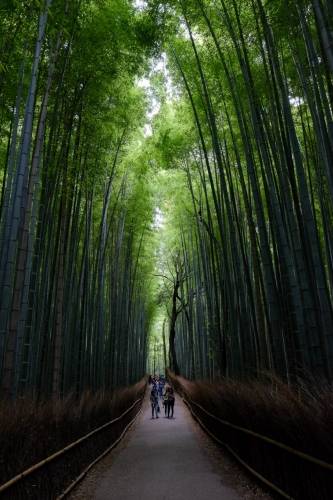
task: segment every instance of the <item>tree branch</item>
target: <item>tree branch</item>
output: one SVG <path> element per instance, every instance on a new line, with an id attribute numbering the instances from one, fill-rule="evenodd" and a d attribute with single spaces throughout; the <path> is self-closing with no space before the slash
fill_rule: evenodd
<path id="1" fill-rule="evenodd" d="M 174 284 L 173 280 L 172 280 L 166 276 L 161 274 L 153 274 L 153 276 L 160 277 L 161 277 L 169 281 L 173 284 Z"/>

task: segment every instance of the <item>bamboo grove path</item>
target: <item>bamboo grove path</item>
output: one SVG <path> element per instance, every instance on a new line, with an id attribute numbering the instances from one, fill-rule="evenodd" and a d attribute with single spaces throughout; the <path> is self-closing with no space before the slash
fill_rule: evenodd
<path id="1" fill-rule="evenodd" d="M 242 498 L 237 491 L 229 485 L 226 485 L 200 444 L 188 411 L 179 396 L 176 398 L 175 413 L 175 419 L 165 419 L 162 410 L 160 419 L 152 420 L 148 396 L 146 396 L 142 414 L 133 428 L 125 446 L 108 461 L 109 466 L 99 473 L 93 470 L 70 497 L 71 500 L 80 498 L 102 500 L 112 499 L 123 500 L 182 500 L 186 499 L 197 500 L 237 500 Z"/>

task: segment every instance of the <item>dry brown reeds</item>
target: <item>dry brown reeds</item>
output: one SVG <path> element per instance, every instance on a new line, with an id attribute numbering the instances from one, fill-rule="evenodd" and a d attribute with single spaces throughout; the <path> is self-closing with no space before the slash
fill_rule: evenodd
<path id="1" fill-rule="evenodd" d="M 96 428 L 119 416 L 139 398 L 143 395 L 146 384 L 146 378 L 131 387 L 117 389 L 111 392 L 100 391 L 95 393 L 87 391 L 78 399 L 72 394 L 61 400 L 53 401 L 37 402 L 27 398 L 22 398 L 13 402 L 0 402 L 0 484 L 4 483 L 13 477 Z M 120 434 L 124 423 L 120 422 L 114 430 L 115 435 Z M 110 443 L 106 442 L 104 446 L 106 449 Z M 91 450 L 93 456 L 95 450 Z"/>
<path id="2" fill-rule="evenodd" d="M 333 388 L 327 383 L 307 383 L 300 381 L 292 387 L 273 377 L 267 377 L 262 381 L 240 382 L 226 379 L 211 383 L 202 381 L 194 382 L 169 374 L 172 382 L 185 399 L 199 404 L 208 412 L 222 420 L 267 437 L 277 442 L 304 453 L 329 464 L 333 464 Z M 221 441 L 233 449 L 236 454 L 250 466 L 293 498 L 306 499 L 332 499 L 333 483 L 333 470 L 321 466 L 258 438 L 224 424 L 208 415 L 197 406 L 192 404 L 192 408 L 206 428 Z"/>

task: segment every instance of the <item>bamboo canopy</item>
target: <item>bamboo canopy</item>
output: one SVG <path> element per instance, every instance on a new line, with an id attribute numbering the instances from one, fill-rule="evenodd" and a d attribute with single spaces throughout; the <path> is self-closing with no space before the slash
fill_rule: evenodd
<path id="1" fill-rule="evenodd" d="M 95 390 L 130 384 L 145 373 L 153 322 L 157 314 L 162 314 L 163 362 L 189 378 L 248 377 L 270 372 L 290 382 L 299 376 L 332 379 L 333 353 L 333 78 L 333 10 L 329 0 L 307 0 L 264 2 L 260 0 L 177 0 L 141 3 L 128 1 L 30 0 L 26 2 L 5 1 L 0 11 L 0 189 L 0 363 L 1 397 L 12 398 L 27 392 L 38 398 L 58 398 L 72 391 Z M 163 212 L 164 228 L 156 224 L 157 208 Z M 149 84 L 139 84 L 146 74 Z"/>

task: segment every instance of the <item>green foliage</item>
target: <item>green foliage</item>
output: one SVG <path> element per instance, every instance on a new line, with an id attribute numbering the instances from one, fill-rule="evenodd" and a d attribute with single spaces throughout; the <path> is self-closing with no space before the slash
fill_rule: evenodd
<path id="1" fill-rule="evenodd" d="M 182 101 L 172 104 L 166 103 L 162 106 L 160 111 L 153 124 L 154 130 L 154 135 L 152 139 L 153 144 L 157 161 L 161 168 L 169 169 L 176 168 L 182 165 L 183 160 L 187 155 L 193 145 L 195 138 L 195 132 L 191 118 L 190 111 L 186 103 Z"/>
<path id="2" fill-rule="evenodd" d="M 2 279 L 0 287 L 1 310 L 0 369 L 9 374 L 8 381 L 1 380 L 5 396 L 15 396 L 22 391 L 30 391 L 38 397 L 63 395 L 71 389 L 78 393 L 86 388 L 97 389 L 128 383 L 142 375 L 145 369 L 148 330 L 154 311 L 151 276 L 154 265 L 152 235 L 153 205 L 147 165 L 139 153 L 140 132 L 145 122 L 146 97 L 134 82 L 145 71 L 147 59 L 155 53 L 160 42 L 161 13 L 135 12 L 131 1 L 91 0 L 86 2 L 53 0 L 47 18 L 43 17 L 45 2 L 5 2 L 0 25 L 4 34 L 0 44 L 0 64 L 5 77 L 0 83 L 0 149 L 3 210 L 0 223 L 1 277 L 5 272 L 9 287 L 17 283 L 13 298 L 8 300 Z M 18 169 L 23 163 L 22 158 L 28 158 L 23 177 L 25 195 L 17 228 L 10 218 L 22 188 L 17 185 Z M 40 55 L 36 50 L 38 22 L 46 24 Z M 1 366 L 9 342 L 14 342 L 16 351 L 5 366 Z M 32 113 L 25 108 L 28 92 L 34 93 Z M 15 121 L 15 100 L 19 102 L 19 120 Z M 25 130 L 25 151 L 20 150 L 24 126 Z M 38 82 L 36 91 L 31 83 L 36 75 Z M 33 116 L 33 125 L 28 127 L 28 116 Z M 20 258 L 24 265 L 17 271 Z M 46 339 L 42 332 L 46 330 L 50 333 Z M 14 308 L 14 300 L 19 304 L 19 310 Z M 9 333 L 9 324 L 15 325 Z"/>
<path id="3" fill-rule="evenodd" d="M 0 32 L 0 180 L 2 185 L 0 231 L 0 347 L 3 372 L 13 378 L 2 385 L 13 395 L 28 388 L 40 395 L 116 385 L 143 373 L 151 325 L 160 330 L 162 317 L 169 311 L 175 262 L 182 267 L 176 347 L 189 376 L 225 374 L 241 376 L 270 369 L 287 378 L 300 367 L 313 370 L 330 378 L 332 321 L 332 265 L 333 185 L 331 167 L 332 83 L 330 61 L 328 4 L 319 1 L 321 21 L 308 2 L 245 0 L 148 1 L 146 9 L 136 10 L 130 0 L 53 0 L 46 19 L 44 1 L 6 1 L 1 4 Z M 145 92 L 139 82 L 143 76 L 149 78 L 151 88 Z M 39 52 L 38 26 L 46 22 Z"/>

